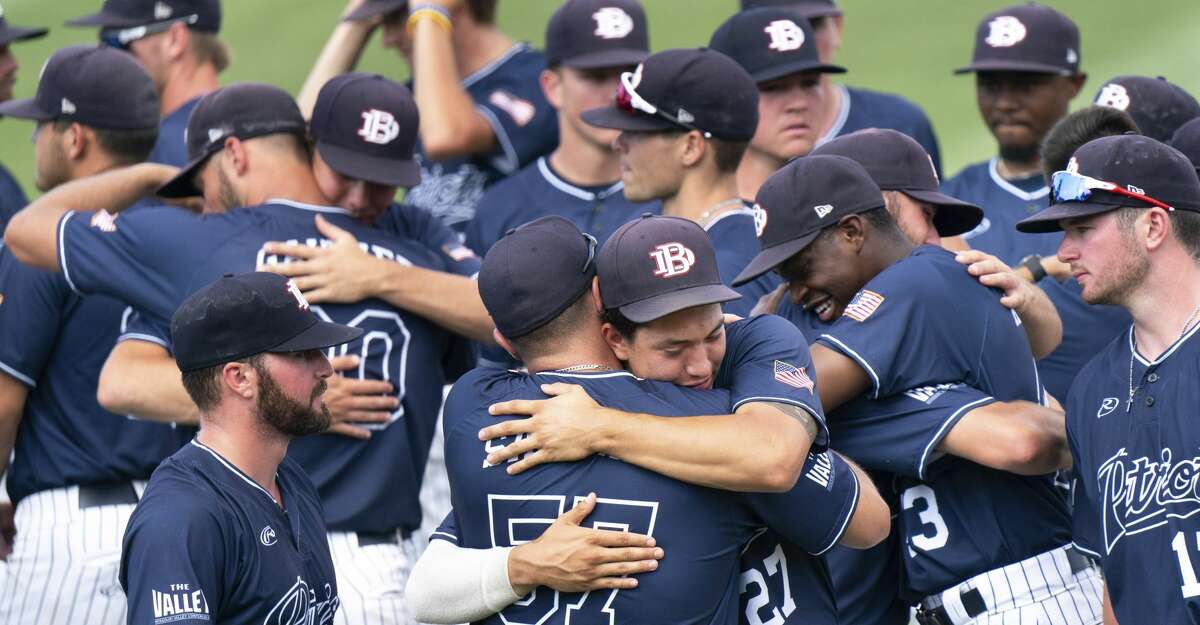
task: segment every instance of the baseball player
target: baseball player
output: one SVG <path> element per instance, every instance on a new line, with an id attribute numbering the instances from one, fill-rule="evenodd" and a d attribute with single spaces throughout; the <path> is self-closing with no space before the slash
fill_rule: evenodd
<path id="1" fill-rule="evenodd" d="M 7 101 L 13 97 L 13 90 L 19 65 L 11 49 L 11 44 L 36 39 L 44 36 L 49 31 L 44 28 L 15 26 L 9 23 L 5 17 L 3 7 L 0 5 L 0 103 Z M 20 185 L 6 168 L 0 163 L 0 233 L 1 235 L 10 217 L 28 202 Z"/>
<path id="2" fill-rule="evenodd" d="M 188 297 L 171 319 L 172 342 L 184 385 L 200 410 L 200 434 L 156 469 L 125 533 L 121 556 L 121 582 L 130 603 L 128 623 L 201 622 L 244 623 L 329 623 L 339 608 L 338 588 L 317 490 L 296 461 L 285 457 L 293 439 L 325 431 L 331 419 L 322 397 L 333 370 L 324 350 L 348 343 L 363 335 L 364 329 L 323 321 L 286 278 L 262 272 L 224 276 Z"/>
<path id="3" fill-rule="evenodd" d="M 642 213 L 659 211 L 657 204 L 630 201 L 624 196 L 618 157 L 612 146 L 616 132 L 588 125 L 579 118 L 582 111 L 609 103 L 623 73 L 631 70 L 649 55 L 648 29 L 644 12 L 638 0 L 568 0 L 553 13 L 546 28 L 546 55 L 548 68 L 541 74 L 542 87 L 548 101 L 558 112 L 559 144 L 553 152 L 492 187 L 481 198 L 477 214 L 466 230 L 466 243 L 482 255 L 511 228 L 549 214 L 564 216 L 603 243 L 620 225 Z"/>
<path id="4" fill-rule="evenodd" d="M 321 85 L 333 76 L 351 70 L 374 29 L 382 25 L 384 45 L 398 50 L 408 62 L 413 78 L 412 86 L 422 117 L 420 136 L 421 183 L 406 194 L 406 201 L 429 210 L 460 233 L 474 215 L 477 203 L 488 187 L 553 149 L 558 140 L 554 113 L 539 87 L 538 76 L 545 67 L 545 57 L 522 43 L 516 43 L 495 26 L 496 0 L 439 0 L 411 3 L 406 0 L 351 0 L 341 24 L 335 29 L 307 79 L 299 97 L 303 110 L 309 110 Z"/>
<path id="5" fill-rule="evenodd" d="M 375 255 L 428 268 L 447 270 L 441 255 L 416 243 L 359 225 L 344 209 L 321 205 L 325 200 L 313 178 L 303 138 L 306 125 L 290 96 L 275 87 L 245 82 L 220 89 L 204 98 L 189 122 L 191 165 L 180 173 L 164 166 L 144 164 L 96 178 L 58 195 L 48 194 L 17 216 L 6 235 L 10 247 L 31 264 L 53 270 L 61 253 L 63 273 L 79 291 L 108 293 L 135 305 L 153 331 L 138 339 L 161 363 L 171 344 L 160 322 L 195 286 L 212 275 L 278 261 L 263 251 L 264 242 L 274 239 L 321 243 L 313 221 L 316 214 L 349 231 Z M 322 305 L 317 313 L 370 331 L 340 353 L 358 355 L 358 378 L 389 382 L 389 421 L 374 425 L 369 441 L 319 436 L 295 443 L 289 453 L 308 471 L 321 494 L 346 606 L 353 606 L 354 622 L 381 618 L 380 612 L 403 620 L 402 589 L 414 548 L 410 536 L 422 517 L 417 498 L 444 383 L 473 362 L 473 354 L 465 342 L 423 318 L 374 298 L 359 303 Z M 116 208 L 139 189 L 156 189 L 165 196 L 195 194 L 202 186 L 207 207 L 220 213 L 201 218 L 173 209 L 145 210 L 107 220 L 117 226 L 106 231 L 86 223 L 77 211 L 93 210 L 97 202 Z M 387 482 L 360 477 L 387 474 Z M 257 206 L 258 198 L 276 198 Z"/>
<path id="6" fill-rule="evenodd" d="M 1054 173 L 1065 170 L 1074 151 L 1086 143 L 1097 138 L 1128 133 L 1140 134 L 1137 125 L 1128 113 L 1111 107 L 1092 105 L 1066 115 L 1047 133 L 1041 148 L 1041 158 L 1046 179 L 1051 181 Z"/>
<path id="7" fill-rule="evenodd" d="M 751 76 L 729 57 L 712 49 L 669 49 L 650 56 L 632 72 L 622 73 L 620 89 L 613 105 L 584 111 L 582 119 L 593 126 L 621 130 L 614 142 L 620 161 L 626 197 L 634 201 L 662 200 L 662 214 L 690 218 L 710 232 L 723 279 L 730 281 L 758 248 L 749 231 L 754 215 L 738 195 L 737 170 L 749 141 L 753 138 L 758 118 L 757 89 Z M 725 304 L 726 311 L 745 316 L 760 297 L 779 283 L 769 276 L 741 289 L 742 298 Z M 709 229 L 728 220 L 733 220 L 714 230 Z"/>
<path id="8" fill-rule="evenodd" d="M 1178 150 L 1188 157 L 1195 166 L 1200 170 L 1200 120 L 1193 120 L 1180 127 L 1173 136 L 1171 140 L 1170 145 Z"/>
<path id="9" fill-rule="evenodd" d="M 218 88 L 218 75 L 229 66 L 230 53 L 225 43 L 217 38 L 221 21 L 220 0 L 105 0 L 99 12 L 67 21 L 66 26 L 98 27 L 101 44 L 128 52 L 141 63 L 154 81 L 159 93 L 162 120 L 158 141 L 148 161 L 182 167 L 189 161 L 185 133 L 189 116 L 203 95 Z"/>
<path id="10" fill-rule="evenodd" d="M 1163 142 L 1169 141 L 1178 128 L 1187 122 L 1200 116 L 1200 102 L 1185 90 L 1160 76 L 1156 78 L 1132 75 L 1116 76 L 1105 82 L 1094 97 L 1093 104 L 1113 108 L 1127 112 L 1137 125 L 1141 134 Z"/>
<path id="11" fill-rule="evenodd" d="M 1079 30 L 1068 17 L 1045 5 L 1027 4 L 1004 8 L 985 17 L 978 25 L 972 64 L 955 72 L 975 72 L 979 110 L 1000 147 L 998 157 L 969 166 L 943 184 L 942 192 L 985 208 L 985 219 L 976 229 L 964 235 L 969 244 L 1018 269 L 1047 292 L 1063 320 L 1064 338 L 1058 350 L 1039 361 L 1039 373 L 1048 391 L 1055 397 L 1064 397 L 1078 369 L 1129 322 L 1119 310 L 1088 308 L 1079 298 L 1079 287 L 1064 266 L 1051 257 L 1059 241 L 1058 235 L 1018 236 L 1012 228 L 1016 222 L 1042 207 L 1048 194 L 1038 150 L 1047 131 L 1066 113 L 1069 102 L 1082 88 L 1087 75 L 1080 71 Z"/>
<path id="12" fill-rule="evenodd" d="M 840 156 L 813 155 L 793 162 L 767 181 L 756 200 L 767 213 L 762 252 L 738 280 L 778 267 L 786 280 L 824 291 L 843 306 L 842 316 L 813 346 L 814 364 L 822 374 L 822 402 L 831 411 L 864 392 L 875 399 L 925 385 L 961 381 L 1002 400 L 1040 401 L 1042 390 L 1018 316 L 1000 306 L 997 296 L 964 271 L 949 252 L 930 246 L 912 247 L 885 209 L 877 187 L 858 163 Z M 997 462 L 1042 468 L 1024 476 L 953 458 L 945 459 L 938 474 L 902 483 L 900 528 L 909 545 L 902 551 L 904 596 L 919 603 L 918 619 L 931 622 L 979 623 L 991 618 L 1036 618 L 1047 610 L 1090 622 L 1099 615 L 1098 576 L 1083 556 L 1068 548 L 1066 504 L 1047 473 L 1063 465 L 1058 450 L 1043 459 L 1037 447 L 1019 454 L 1001 453 Z M 1049 567 L 1058 574 L 1019 584 L 993 585 L 993 578 L 1013 579 L 1026 567 Z M 1018 525 L 1001 522 L 979 511 L 1003 508 L 1027 521 Z M 931 348 L 940 353 L 938 358 L 915 357 L 918 344 L 926 356 Z M 898 326 L 904 328 L 901 340 L 895 340 Z M 833 210 L 810 209 L 828 204 Z"/>
<path id="13" fill-rule="evenodd" d="M 604 388 L 611 385 L 621 386 L 638 379 L 623 373 L 615 374 L 604 370 L 618 367 L 619 363 L 601 337 L 590 272 L 553 279 L 536 271 L 535 267 L 577 268 L 577 262 L 547 264 L 542 260 L 546 255 L 590 264 L 587 241 L 565 222 L 561 232 L 554 232 L 555 224 L 538 221 L 507 237 L 489 252 L 481 272 L 481 289 L 497 321 L 502 341 L 519 352 L 532 371 L 544 372 L 532 381 L 521 375 L 515 389 L 512 383 L 482 382 L 456 386 L 447 403 L 447 456 L 451 469 L 452 490 L 455 494 L 455 517 L 465 546 L 480 542 L 477 522 L 481 488 L 494 494 L 498 489 L 519 493 L 515 500 L 543 491 L 548 483 L 560 482 L 568 476 L 577 484 L 585 485 L 615 465 L 632 474 L 624 478 L 613 475 L 603 478 L 609 490 L 620 489 L 601 496 L 600 503 L 629 504 L 635 493 L 644 501 L 647 496 L 655 497 L 655 525 L 639 530 L 648 535 L 659 534 L 661 545 L 673 554 L 655 575 L 642 578 L 636 591 L 613 593 L 606 604 L 615 609 L 637 610 L 621 620 L 656 622 L 690 622 L 699 614 L 709 614 L 702 622 L 707 622 L 715 606 L 725 614 L 732 615 L 733 605 L 720 597 L 733 590 L 729 574 L 731 561 L 726 561 L 724 577 L 717 571 L 697 574 L 695 567 L 707 567 L 716 563 L 712 557 L 697 557 L 694 552 L 709 550 L 719 542 L 731 541 L 726 546 L 728 557 L 736 557 L 736 546 L 750 537 L 725 536 L 716 541 L 706 532 L 689 536 L 693 530 L 672 524 L 673 509 L 680 504 L 661 489 L 668 484 L 683 485 L 669 479 L 605 459 L 597 466 L 595 456 L 580 463 L 557 464 L 516 475 L 502 473 L 491 461 L 495 457 L 496 441 L 480 445 L 477 429 L 493 421 L 486 411 L 487 404 L 503 399 L 542 396 L 533 385 L 542 382 L 567 380 L 580 384 L 604 402 L 626 410 L 640 408 L 630 403 L 646 396 L 629 388 L 625 390 L 625 401 Z M 640 300 L 632 307 L 642 312 L 675 307 L 691 308 L 736 295 L 721 285 L 712 265 L 711 250 L 698 249 L 701 256 L 707 252 L 709 268 L 701 285 L 692 283 L 660 293 L 658 298 Z M 796 542 L 811 550 L 818 544 L 827 544 L 842 532 L 826 526 L 828 518 L 817 521 L 813 518 L 807 523 L 781 529 Z M 544 591 L 540 589 L 523 605 L 513 606 L 500 613 L 507 621 L 528 613 L 532 604 L 542 612 L 546 611 Z M 675 584 L 692 585 L 698 581 L 713 588 L 687 601 L 671 597 L 682 590 Z M 686 578 L 668 572 L 666 563 L 677 558 L 694 569 Z M 470 411 L 478 415 L 462 424 L 454 419 L 465 401 L 478 405 Z M 781 502 L 791 497 L 783 495 L 749 497 L 745 501 L 754 507 L 763 502 Z M 670 223 L 658 224 L 644 220 L 634 223 L 644 230 L 667 228 L 677 231 L 681 228 Z M 478 475 L 479 459 L 461 458 L 463 452 L 487 458 L 490 474 Z M 599 503 L 592 518 L 597 527 L 612 527 L 600 518 L 617 509 L 603 510 Z M 686 408 L 693 413 L 710 411 L 721 403 L 728 407 L 729 397 L 718 393 L 719 403 L 707 408 L 695 405 Z M 582 357 L 587 364 L 549 372 L 546 368 Z M 665 384 L 663 399 L 674 400 L 683 389 Z M 688 486 L 688 490 L 738 499 L 730 494 Z M 824 529 L 808 538 L 801 535 L 818 522 Z M 694 505 L 705 505 L 707 496 L 698 497 L 694 494 L 687 499 Z M 548 312 L 564 308 L 563 299 L 567 302 L 564 312 L 547 321 Z M 510 377 L 514 374 L 489 372 L 483 377 Z M 695 225 L 682 221 L 701 239 L 703 235 Z M 711 307 L 719 327 L 721 323 L 719 308 Z M 520 337 L 512 342 L 503 337 L 506 331 Z M 667 412 L 656 410 L 657 414 L 680 414 L 663 405 Z M 574 340 L 559 340 L 557 332 L 563 332 Z M 551 292 L 545 284 L 563 284 Z M 735 502 L 725 513 L 736 511 L 740 506 Z M 834 506 L 840 510 L 835 516 L 845 515 L 846 507 Z M 703 525 L 710 528 L 715 525 L 733 527 L 723 522 Z M 833 514 L 825 510 L 813 517 L 825 517 Z M 619 233 L 610 239 L 609 248 L 620 237 Z M 546 331 L 556 334 L 554 339 L 546 340 Z M 499 443 L 515 443 L 516 439 L 508 438 Z M 533 295 L 535 289 L 544 292 L 542 297 Z M 624 525 L 629 530 L 639 529 L 637 525 Z M 835 520 L 833 528 L 845 524 Z M 665 532 L 663 528 L 674 528 L 674 532 Z M 517 301 L 523 302 L 523 307 L 514 306 Z M 635 288 L 650 288 L 648 283 Z M 553 250 L 566 246 L 565 252 Z M 563 268 L 549 271 L 564 273 Z M 795 509 L 795 503 L 783 507 Z M 635 519 L 626 515 L 626 523 Z M 834 469 L 835 474 L 848 469 Z M 638 411 L 650 409 L 647 404 Z M 853 474 L 842 473 L 843 479 Z"/>
<path id="14" fill-rule="evenodd" d="M 122 330 L 128 313 L 124 304 L 109 297 L 80 298 L 61 275 L 39 271 L 18 262 L 6 248 L 0 251 L 0 391 L 4 436 L 0 446 L 0 468 L 15 454 L 6 476 L 9 496 L 15 504 L 16 543 L 6 565 L 0 562 L 0 620 L 7 622 L 78 623 L 124 623 L 126 605 L 117 583 L 117 559 L 121 537 L 138 496 L 155 465 L 177 449 L 182 440 L 168 425 L 138 422 L 105 411 L 96 401 L 97 379 L 106 356 Z M 154 145 L 158 124 L 158 102 L 153 83 L 142 68 L 125 54 L 102 48 L 75 46 L 56 51 L 45 64 L 35 98 L 0 103 L 0 115 L 36 120 L 35 147 L 38 185 L 47 190 L 75 179 L 143 160 Z M 83 603 L 72 596 L 85 584 L 95 590 Z"/>
<path id="15" fill-rule="evenodd" d="M 931 123 L 922 109 L 914 103 L 898 95 L 833 83 L 831 75 L 825 74 L 821 76 L 823 110 L 820 116 L 823 121 L 818 144 L 831 140 L 839 136 L 867 128 L 884 128 L 897 130 L 917 140 L 932 159 L 936 170 L 941 173 L 940 151 Z M 810 21 L 822 63 L 833 63 L 835 54 L 841 47 L 844 28 L 844 14 L 833 0 L 741 0 L 742 10 L 770 6 L 786 8 Z"/>
<path id="16" fill-rule="evenodd" d="M 1124 134 L 1085 143 L 1053 181 L 1056 203 L 1018 224 L 1022 232 L 1066 231 L 1059 253 L 1080 281 L 1085 302 L 1119 304 L 1135 319 L 1129 331 L 1116 338 L 1079 373 L 1067 401 L 1067 428 L 1076 476 L 1073 517 L 1073 544 L 1101 560 L 1108 598 L 1115 619 L 1106 616 L 1106 623 L 1200 623 L 1200 606 L 1195 588 L 1196 535 L 1191 470 L 1196 440 L 1188 419 L 1175 411 L 1192 400 L 1197 358 L 1195 336 L 1200 307 L 1200 269 L 1196 264 L 1200 228 L 1200 179 L 1184 155 L 1150 138 Z"/>
<path id="17" fill-rule="evenodd" d="M 810 153 L 822 129 L 823 102 L 822 75 L 828 73 L 844 73 L 846 68 L 824 63 L 819 58 L 815 36 L 807 20 L 798 18 L 794 12 L 781 8 L 745 9 L 726 20 L 714 33 L 709 43 L 710 47 L 729 56 L 751 75 L 758 88 L 758 125 L 738 168 L 738 187 L 741 198 L 753 198 L 762 182 L 792 158 Z"/>

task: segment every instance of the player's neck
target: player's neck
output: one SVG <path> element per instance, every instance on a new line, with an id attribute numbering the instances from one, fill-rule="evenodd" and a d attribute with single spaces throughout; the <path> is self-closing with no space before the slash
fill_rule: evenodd
<path id="1" fill-rule="evenodd" d="M 831 79 L 830 74 L 824 73 L 821 76 L 821 84 L 823 91 L 823 122 L 819 134 L 823 138 L 830 130 L 839 117 L 843 104 L 843 90 Z"/>
<path id="2" fill-rule="evenodd" d="M 289 439 L 277 433 L 269 435 L 263 428 L 251 422 L 255 418 L 251 415 L 221 414 L 211 416 L 201 415 L 201 428 L 197 436 L 198 441 L 215 452 L 245 474 L 274 498 L 277 503 L 281 503 L 280 492 L 276 483 L 276 472 L 287 452 Z"/>
<path id="3" fill-rule="evenodd" d="M 242 194 L 243 206 L 254 206 L 265 203 L 273 199 L 283 199 L 301 203 L 321 206 L 328 205 L 329 201 L 320 190 L 309 167 L 289 159 L 273 161 L 259 161 L 267 170 L 256 175 L 256 184 L 247 185 Z"/>
<path id="4" fill-rule="evenodd" d="M 1002 157 L 997 160 L 997 172 L 1004 180 L 1018 180 L 1028 178 L 1042 174 L 1042 163 L 1040 157 L 1035 156 L 1031 159 L 1025 160 L 1015 160 L 1007 159 Z"/>
<path id="5" fill-rule="evenodd" d="M 686 176 L 679 190 L 675 195 L 663 199 L 663 215 L 683 217 L 698 222 L 707 215 L 707 220 L 715 216 L 714 208 L 724 202 L 731 208 L 738 208 L 737 204 L 730 201 L 740 199 L 736 172 L 721 174 L 711 171 L 693 171 Z"/>
<path id="6" fill-rule="evenodd" d="M 219 87 L 218 74 L 214 66 L 208 63 L 202 64 L 179 64 L 172 70 L 173 74 L 166 82 L 160 94 L 160 116 L 165 117 L 191 100 L 215 90 Z"/>
<path id="7" fill-rule="evenodd" d="M 767 179 L 786 163 L 767 154 L 750 148 L 746 152 L 737 170 L 737 186 L 740 198 L 753 201 L 762 185 Z"/>
<path id="8" fill-rule="evenodd" d="M 560 144 L 549 157 L 549 163 L 554 172 L 572 185 L 593 187 L 617 183 L 620 178 L 620 170 L 619 159 L 616 153 L 606 146 L 598 146 L 577 136 L 559 132 L 563 139 Z"/>
<path id="9" fill-rule="evenodd" d="M 461 23 L 456 23 L 455 40 L 455 62 L 461 78 L 466 78 L 498 59 L 514 45 L 514 41 L 509 37 L 491 25 L 479 25 L 465 20 Z"/>
<path id="10" fill-rule="evenodd" d="M 622 370 L 622 365 L 601 337 L 597 328 L 593 335 L 584 336 L 584 332 L 573 333 L 579 337 L 567 343 L 553 353 L 526 360 L 526 366 L 530 373 L 567 369 L 584 365 L 595 365 L 599 367 L 614 370 Z"/>
<path id="11" fill-rule="evenodd" d="M 1155 359 L 1179 339 L 1186 326 L 1194 326 L 1196 321 L 1196 312 L 1200 306 L 1200 269 L 1187 253 L 1179 249 L 1174 258 L 1164 260 L 1153 267 L 1137 289 L 1128 296 L 1124 305 L 1134 319 L 1136 341 L 1139 354 L 1150 360 Z"/>

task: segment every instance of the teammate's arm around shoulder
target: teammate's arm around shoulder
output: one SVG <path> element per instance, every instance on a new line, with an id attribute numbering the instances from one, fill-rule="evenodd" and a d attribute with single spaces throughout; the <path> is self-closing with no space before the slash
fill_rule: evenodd
<path id="1" fill-rule="evenodd" d="M 871 390 L 872 382 L 867 372 L 859 363 L 847 356 L 821 344 L 814 344 L 811 348 L 813 364 L 817 376 L 819 392 L 823 409 L 827 415 L 842 405 Z"/>
<path id="2" fill-rule="evenodd" d="M 939 450 L 991 468 L 1023 475 L 1042 475 L 1071 466 L 1072 462 L 1066 437 L 1065 418 L 1062 412 L 1024 401 L 992 403 L 975 409 L 965 415 L 946 435 L 938 445 Z"/>
<path id="3" fill-rule="evenodd" d="M 114 414 L 131 415 L 153 421 L 193 425 L 199 423 L 199 410 L 184 389 L 178 368 L 170 354 L 161 345 L 141 340 L 124 340 L 116 344 L 102 368 L 97 387 L 97 399 L 101 406 Z"/>
<path id="4" fill-rule="evenodd" d="M 883 541 L 889 534 L 891 527 L 891 511 L 868 474 L 860 467 L 848 458 L 841 456 L 851 468 L 859 484 L 859 497 L 849 524 L 839 543 L 843 546 L 855 549 L 868 549 Z"/>
<path id="5" fill-rule="evenodd" d="M 968 273 L 978 279 L 981 284 L 1001 290 L 1004 294 L 1000 301 L 1003 305 L 1015 311 L 1020 318 L 1035 358 L 1043 358 L 1057 348 L 1061 342 L 1063 334 L 1062 321 L 1052 302 L 1043 290 L 1036 285 L 1020 277 L 1007 264 L 993 256 L 977 250 L 967 250 L 956 254 L 956 261 L 967 266 Z"/>

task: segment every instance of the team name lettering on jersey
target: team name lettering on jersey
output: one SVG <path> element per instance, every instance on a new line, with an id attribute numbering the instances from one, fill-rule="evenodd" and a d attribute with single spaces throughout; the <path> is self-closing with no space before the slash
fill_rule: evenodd
<path id="1" fill-rule="evenodd" d="M 833 463 L 827 451 L 813 456 L 814 460 L 811 467 L 805 474 L 806 478 L 828 490 L 831 486 L 831 482 L 833 470 Z"/>
<path id="2" fill-rule="evenodd" d="M 340 601 L 329 584 L 324 585 L 324 599 L 318 601 L 316 591 L 310 588 L 304 579 L 297 577 L 295 584 L 285 593 L 271 610 L 264 621 L 264 625 L 304 625 L 332 623 Z"/>
<path id="3" fill-rule="evenodd" d="M 209 606 L 202 590 L 191 590 L 189 584 L 171 584 L 166 592 L 151 589 L 153 611 L 156 624 L 188 619 L 199 619 L 208 620 Z"/>
<path id="4" fill-rule="evenodd" d="M 949 383 L 920 387 L 908 390 L 904 394 L 914 399 L 922 402 L 928 404 L 947 392 L 948 391 L 963 386 L 960 384 Z"/>
<path id="5" fill-rule="evenodd" d="M 649 255 L 655 261 L 656 267 L 653 275 L 664 278 L 669 278 L 688 273 L 695 262 L 694 252 L 678 242 L 671 242 L 657 246 Z"/>
<path id="6" fill-rule="evenodd" d="M 411 266 L 411 261 L 390 249 L 376 244 L 369 244 L 365 242 L 359 242 L 358 246 L 365 252 L 381 259 L 394 261 L 404 265 Z M 256 254 L 256 266 L 287 263 L 292 261 L 291 257 L 266 253 L 265 248 L 261 248 Z M 331 240 L 313 237 L 302 240 L 294 239 L 287 239 L 284 243 L 294 245 L 302 245 L 315 248 L 324 248 L 333 245 Z"/>
<path id="7" fill-rule="evenodd" d="M 1191 517 L 1200 511 L 1200 455 L 1174 462 L 1172 449 L 1161 449 L 1159 460 L 1147 457 L 1131 458 L 1124 447 L 1098 467 L 1096 477 L 1103 504 L 1103 527 L 1107 552 L 1111 553 L 1123 536 L 1145 532 L 1166 524 L 1171 518 L 1180 519 Z"/>

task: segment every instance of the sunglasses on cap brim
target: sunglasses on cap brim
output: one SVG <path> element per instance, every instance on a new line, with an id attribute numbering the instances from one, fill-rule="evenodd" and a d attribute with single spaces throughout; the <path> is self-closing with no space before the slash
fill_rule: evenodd
<path id="1" fill-rule="evenodd" d="M 128 50 L 131 43 L 151 35 L 167 31 L 176 23 L 183 23 L 189 25 L 195 24 L 199 19 L 197 13 L 183 17 L 130 28 L 101 29 L 99 37 L 102 45 L 122 50 Z"/>
<path id="2" fill-rule="evenodd" d="M 1052 177 L 1052 193 L 1058 202 L 1084 201 L 1092 197 L 1093 191 L 1100 190 L 1140 201 L 1173 212 L 1175 207 L 1147 195 L 1141 190 L 1133 186 L 1124 187 L 1118 184 L 1101 180 L 1070 171 L 1056 171 Z"/>
<path id="3" fill-rule="evenodd" d="M 623 72 L 620 78 L 620 84 L 616 100 L 616 105 L 618 109 L 630 115 L 641 113 L 660 117 L 682 128 L 699 132 L 707 139 L 712 137 L 711 133 L 707 132 L 684 120 L 663 111 L 643 98 L 637 93 L 633 83 L 634 72 Z"/>

